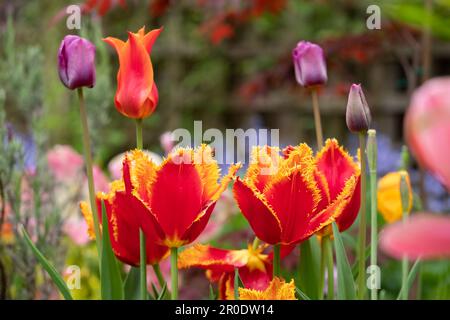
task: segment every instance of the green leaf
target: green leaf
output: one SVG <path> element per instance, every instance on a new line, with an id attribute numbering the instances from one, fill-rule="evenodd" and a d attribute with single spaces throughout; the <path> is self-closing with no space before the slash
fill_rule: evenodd
<path id="1" fill-rule="evenodd" d="M 311 300 L 302 290 L 297 287 L 296 286 L 296 290 L 297 294 L 301 299 L 306 300 Z"/>
<path id="2" fill-rule="evenodd" d="M 124 298 L 127 300 L 140 300 L 140 281 L 139 283 L 140 277 L 140 272 L 139 268 L 133 267 L 132 266 L 130 270 L 128 273 L 124 283 Z"/>
<path id="3" fill-rule="evenodd" d="M 300 246 L 300 259 L 298 280 L 299 288 L 302 292 L 306 293 L 312 299 L 319 299 L 320 295 L 320 247 L 316 237 L 315 236 L 303 242 Z"/>
<path id="4" fill-rule="evenodd" d="M 163 300 L 164 297 L 166 293 L 167 289 L 167 283 L 164 283 L 164 285 L 159 294 L 157 300 Z"/>
<path id="5" fill-rule="evenodd" d="M 27 244 L 41 265 L 46 271 L 49 275 L 54 283 L 56 285 L 60 292 L 66 300 L 73 300 L 69 289 L 66 284 L 64 280 L 61 276 L 53 266 L 44 256 L 34 244 L 23 226 L 20 226 L 20 231 L 26 244 Z"/>
<path id="6" fill-rule="evenodd" d="M 360 258 L 356 257 L 355 261 L 352 267 L 352 274 L 354 279 L 356 279 L 358 277 L 359 271 L 359 267 L 358 262 L 359 264 L 359 259 Z M 366 246 L 365 253 L 365 261 L 367 262 L 370 256 L 370 252 L 371 246 L 370 244 Z"/>
<path id="7" fill-rule="evenodd" d="M 340 233 L 335 223 L 333 221 L 333 228 L 334 242 L 336 258 L 337 271 L 338 275 L 338 289 L 337 291 L 339 300 L 353 300 L 356 298 L 355 285 L 351 269 L 345 250 Z"/>
<path id="8" fill-rule="evenodd" d="M 216 300 L 216 295 L 214 291 L 213 287 L 210 283 L 209 288 L 209 299 L 212 300 Z"/>
<path id="9" fill-rule="evenodd" d="M 102 246 L 101 269 L 101 291 L 102 299 L 107 300 L 119 300 L 123 299 L 124 294 L 122 281 L 118 263 L 114 254 L 112 250 L 109 236 L 108 221 L 104 201 L 102 201 Z"/>
<path id="10" fill-rule="evenodd" d="M 408 275 L 407 280 L 407 288 L 404 286 L 401 288 L 399 293 L 397 297 L 397 300 L 400 300 L 403 294 L 404 290 L 410 291 L 409 290 L 409 288 L 413 287 L 412 286 L 418 271 L 418 268 L 420 264 L 420 259 L 418 259 L 414 264 L 411 269 Z"/>

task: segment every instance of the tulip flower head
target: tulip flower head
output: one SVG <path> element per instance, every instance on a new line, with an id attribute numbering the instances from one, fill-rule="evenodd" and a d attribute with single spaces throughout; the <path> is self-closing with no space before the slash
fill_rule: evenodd
<path id="1" fill-rule="evenodd" d="M 195 240 L 205 228 L 216 202 L 241 165 L 239 164 L 231 166 L 227 175 L 218 183 L 220 171 L 216 161 L 212 158 L 212 150 L 209 146 L 203 145 L 194 150 L 181 148 L 174 151 L 159 165 L 155 164 L 142 150 L 135 150 L 127 154 L 123 162 L 123 179 L 112 182 L 109 193 L 99 193 L 96 198 L 100 209 L 100 201 L 104 199 L 109 220 L 111 243 L 114 251 L 120 260 L 132 265 L 137 265 L 139 261 L 139 227 L 146 234 L 148 263 L 157 263 L 166 253 L 168 248 L 179 247 Z M 86 202 L 81 207 L 87 220 L 91 221 Z"/>
<path id="2" fill-rule="evenodd" d="M 327 82 L 327 69 L 324 54 L 322 48 L 316 44 L 306 41 L 302 41 L 297 44 L 297 46 L 293 49 L 292 54 L 296 79 L 301 86 L 308 87 L 323 85 Z"/>
<path id="3" fill-rule="evenodd" d="M 346 111 L 346 120 L 347 126 L 351 132 L 364 132 L 368 130 L 370 126 L 371 120 L 371 113 L 361 86 L 360 84 L 353 84 L 350 89 Z"/>
<path id="4" fill-rule="evenodd" d="M 410 105 L 406 112 L 404 125 L 405 131 L 405 137 L 410 149 L 421 165 L 428 170 L 450 191 L 450 167 L 447 162 L 450 156 L 450 146 L 448 137 L 450 136 L 450 98 L 449 94 L 450 82 L 450 77 L 443 77 L 429 80 L 414 92 Z"/>
<path id="5" fill-rule="evenodd" d="M 257 237 L 269 244 L 293 245 L 301 242 L 336 221 L 341 231 L 345 230 L 350 227 L 356 218 L 360 204 L 360 193 L 359 189 L 360 169 L 350 156 L 339 146 L 337 140 L 327 140 L 325 147 L 314 157 L 311 148 L 304 144 L 294 147 L 288 147 L 283 152 L 284 158 L 280 156 L 276 148 L 264 147 L 258 147 L 253 150 L 253 159 L 243 180 L 237 178 L 233 189 L 235 198 L 243 214 L 249 222 Z"/>
<path id="6" fill-rule="evenodd" d="M 60 45 L 58 53 L 58 70 L 60 79 L 65 86 L 71 90 L 83 87 L 87 87 L 92 88 L 95 84 L 96 75 L 95 66 L 95 46 L 89 41 L 81 37 L 73 35 L 65 36 Z"/>
<path id="7" fill-rule="evenodd" d="M 412 190 L 408 173 L 404 170 L 399 172 L 393 172 L 386 175 L 379 180 L 377 194 L 378 208 L 383 217 L 388 223 L 392 223 L 401 219 L 403 214 L 404 209 L 405 209 L 408 214 L 411 211 L 413 199 L 412 194 Z M 408 208 L 402 207 L 401 190 L 401 174 L 405 175 L 408 195 Z"/>
<path id="8" fill-rule="evenodd" d="M 235 268 L 239 270 L 239 275 L 245 287 L 257 290 L 263 290 L 267 288 L 272 278 L 272 269 L 271 260 L 269 256 L 263 252 L 266 246 L 261 246 L 255 249 L 249 243 L 248 249 L 236 250 L 226 250 L 212 247 L 208 245 L 203 245 L 197 244 L 180 253 L 178 264 L 178 268 L 186 268 L 195 267 L 207 270 L 206 274 L 210 282 L 219 282 L 219 299 L 223 299 L 230 300 L 234 299 L 234 278 Z"/>
<path id="9" fill-rule="evenodd" d="M 261 291 L 259 290 L 244 288 L 239 288 L 239 298 L 242 300 L 296 300 L 295 293 L 295 286 L 293 278 L 288 284 L 282 278 L 275 277 L 270 283 L 266 289 Z"/>
<path id="10" fill-rule="evenodd" d="M 154 43 L 161 32 L 162 28 L 145 33 L 145 28 L 143 27 L 136 33 L 128 32 L 128 41 L 124 42 L 118 38 L 109 37 L 103 40 L 115 49 L 118 55 L 120 64 L 117 79 L 118 85 L 115 97 L 115 104 L 118 111 L 125 116 L 136 119 L 141 119 L 150 116 L 156 108 L 159 99 L 158 92 L 154 79 L 153 66 L 150 58 L 150 54 Z"/>

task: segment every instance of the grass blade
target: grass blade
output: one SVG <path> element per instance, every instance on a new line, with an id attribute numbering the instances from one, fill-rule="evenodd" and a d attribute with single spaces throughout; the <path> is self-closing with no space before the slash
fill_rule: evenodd
<path id="1" fill-rule="evenodd" d="M 20 232 L 22 235 L 25 242 L 32 251 L 35 256 L 41 265 L 46 271 L 60 292 L 66 300 L 73 300 L 70 291 L 61 275 L 57 271 L 54 267 L 45 257 L 34 244 L 23 226 L 20 226 Z"/>

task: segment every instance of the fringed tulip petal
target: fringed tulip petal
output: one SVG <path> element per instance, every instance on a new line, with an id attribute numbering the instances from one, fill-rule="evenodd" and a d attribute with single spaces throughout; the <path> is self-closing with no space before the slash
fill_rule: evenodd
<path id="1" fill-rule="evenodd" d="M 244 181 L 250 185 L 252 185 L 261 192 L 263 191 L 266 185 L 273 175 L 277 173 L 281 159 L 279 153 L 279 149 L 275 147 L 264 146 L 264 147 L 257 146 L 253 148 L 251 158 L 251 162 L 245 176 Z"/>
<path id="2" fill-rule="evenodd" d="M 185 232 L 204 210 L 202 195 L 203 185 L 194 164 L 190 163 L 175 164 L 169 157 L 162 165 L 158 172 L 152 187 L 152 196 L 150 206 L 153 213 L 156 217 L 166 235 L 166 243 L 178 243 Z M 183 201 L 174 201 L 174 199 L 183 199 Z"/>
<path id="3" fill-rule="evenodd" d="M 356 164 L 346 151 L 341 147 L 340 147 L 336 139 L 327 139 L 325 146 L 316 156 L 317 162 L 317 167 L 324 175 L 327 181 L 331 199 L 334 200 L 344 187 L 346 181 L 352 176 L 359 173 L 360 170 Z"/>
<path id="4" fill-rule="evenodd" d="M 320 199 L 320 192 L 312 174 L 313 167 L 309 167 L 309 172 L 301 172 L 298 168 L 291 169 L 291 173 L 283 177 L 278 178 L 281 179 L 271 184 L 269 189 L 264 193 L 265 197 L 270 205 L 276 213 L 282 227 L 281 243 L 288 244 L 292 243 L 296 239 L 303 238 L 303 234 L 307 233 L 308 222 L 314 211 Z"/>
<path id="5" fill-rule="evenodd" d="M 234 185 L 233 192 L 236 200 L 240 209 L 250 224 L 257 237 L 269 244 L 276 244 L 281 242 L 282 227 L 279 219 L 262 194 L 255 188 L 253 188 L 246 184 L 238 178 L 237 178 Z"/>
<path id="6" fill-rule="evenodd" d="M 268 287 L 264 290 L 259 290 L 243 288 L 239 288 L 239 296 L 241 300 L 296 300 L 295 295 L 295 286 L 293 278 L 291 282 L 287 283 L 282 279 L 278 278 L 274 278 L 270 283 Z"/>

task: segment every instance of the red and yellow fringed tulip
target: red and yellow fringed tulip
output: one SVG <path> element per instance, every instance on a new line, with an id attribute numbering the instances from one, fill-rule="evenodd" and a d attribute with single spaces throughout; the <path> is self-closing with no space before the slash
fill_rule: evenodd
<path id="1" fill-rule="evenodd" d="M 219 286 L 219 299 L 225 299 L 229 300 L 234 299 L 234 269 L 238 267 L 239 275 L 245 287 L 257 290 L 263 290 L 267 288 L 272 278 L 272 269 L 271 260 L 268 255 L 263 253 L 265 247 L 261 246 L 255 249 L 249 244 L 248 249 L 236 250 L 227 250 L 215 248 L 208 245 L 204 245 L 196 244 L 180 253 L 178 263 L 178 268 L 183 268 L 196 267 L 207 270 L 206 275 L 211 282 L 218 282 Z"/>
<path id="2" fill-rule="evenodd" d="M 118 258 L 127 263 L 135 265 L 139 262 L 139 226 L 145 232 L 147 243 L 147 259 L 149 263 L 155 263 L 165 255 L 168 248 L 175 248 L 193 242 L 205 228 L 216 202 L 241 165 L 239 164 L 231 166 L 227 175 L 219 182 L 220 170 L 212 155 L 212 150 L 209 146 L 203 145 L 194 150 L 181 148 L 174 151 L 160 165 L 156 165 L 142 150 L 135 150 L 126 154 L 123 164 L 123 179 L 112 182 L 110 192 L 106 194 L 101 193 L 96 196 L 99 203 L 101 199 L 105 200 L 109 221 L 112 247 Z M 89 215 L 86 211 L 87 205 L 81 205 L 89 223 Z"/>
<path id="3" fill-rule="evenodd" d="M 282 278 L 275 277 L 270 283 L 268 287 L 264 290 L 259 290 L 244 288 L 239 288 L 239 298 L 242 300 L 296 300 L 295 293 L 295 286 L 293 278 L 288 284 Z"/>
<path id="4" fill-rule="evenodd" d="M 253 150 L 252 161 L 243 180 L 237 178 L 233 189 L 235 198 L 242 212 L 250 224 L 257 237 L 269 244 L 293 245 L 305 240 L 318 231 L 331 232 L 326 227 L 334 221 L 338 224 L 340 230 L 343 231 L 350 227 L 356 218 L 360 204 L 360 169 L 350 156 L 339 145 L 335 139 L 328 139 L 323 149 L 314 157 L 311 149 L 305 144 L 286 148 L 281 156 L 277 148 L 269 147 L 257 147 Z"/>
<path id="5" fill-rule="evenodd" d="M 118 54 L 120 67 L 117 76 L 117 81 L 118 85 L 115 97 L 115 104 L 118 111 L 129 118 L 140 119 L 144 118 L 152 114 L 156 107 L 158 102 L 158 91 L 154 79 L 153 68 L 150 55 L 154 43 L 162 30 L 162 28 L 145 33 L 145 26 L 136 33 L 128 32 L 128 40 L 125 42 L 117 38 L 109 37 L 103 40 L 114 48 Z"/>

